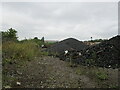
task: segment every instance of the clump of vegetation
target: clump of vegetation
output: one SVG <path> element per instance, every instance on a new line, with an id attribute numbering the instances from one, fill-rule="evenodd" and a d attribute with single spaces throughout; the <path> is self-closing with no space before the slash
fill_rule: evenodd
<path id="1" fill-rule="evenodd" d="M 75 70 L 76 74 L 81 75 L 82 75 L 83 72 L 82 71 L 80 68 L 78 68 Z"/>
<path id="2" fill-rule="evenodd" d="M 27 42 L 21 43 L 11 42 L 12 41 L 3 43 L 3 64 L 6 63 L 21 62 L 23 59 L 23 61 L 27 60 L 31 60 L 35 58 L 34 57 L 38 55 L 38 49 L 36 45 L 36 43 L 32 42 Z"/>
<path id="3" fill-rule="evenodd" d="M 86 59 L 85 63 L 86 65 L 90 65 L 90 66 L 94 64 L 94 60 L 92 59 Z"/>
<path id="4" fill-rule="evenodd" d="M 43 51 L 38 53 L 41 55 L 48 56 L 49 54 L 49 52 Z"/>
<path id="5" fill-rule="evenodd" d="M 78 63 L 77 65 L 73 60 L 74 59 L 69 58 L 71 59 L 66 59 L 67 62 L 68 60 L 67 65 L 69 67 L 77 67 Z M 77 74 L 77 71 L 76 72 Z M 78 70 L 78 72 L 79 72 L 79 71 Z"/>
<path id="6" fill-rule="evenodd" d="M 49 47 L 54 44 L 59 42 L 55 41 L 56 42 L 47 41 L 49 42 L 45 42 L 45 44 L 48 48 Z"/>
<path id="7" fill-rule="evenodd" d="M 87 41 L 90 42 L 102 42 L 107 40 L 109 39 L 98 39 L 92 40 L 92 38 L 91 36 L 91 40 Z"/>
<path id="8" fill-rule="evenodd" d="M 39 39 L 36 37 L 33 38 L 35 39 L 25 39 L 18 42 L 23 43 L 30 43 L 28 42 L 36 43 L 36 46 L 39 47 L 43 44 L 45 43 L 43 42 Z"/>
<path id="9" fill-rule="evenodd" d="M 43 36 L 41 40 L 36 37 L 33 39 L 25 39 L 20 41 L 16 38 L 18 38 L 17 35 L 17 31 L 14 29 L 10 28 L 8 31 L 2 32 L 2 39 L 3 43 L 2 48 L 3 49 L 2 52 L 3 61 L 3 65 L 6 64 L 10 63 L 8 64 L 18 63 L 16 64 L 23 62 L 31 60 L 35 60 L 33 59 L 39 55 L 48 55 L 48 52 L 42 52 L 40 46 L 41 48 L 42 43 L 43 44 L 45 45 L 44 38 Z"/>
<path id="10" fill-rule="evenodd" d="M 104 80 L 108 79 L 108 75 L 104 72 L 99 72 L 101 71 L 97 72 L 96 73 L 96 77 L 101 80 Z"/>
<path id="11" fill-rule="evenodd" d="M 38 39 L 36 36 L 34 39 L 26 39 L 19 41 L 17 36 L 17 31 L 14 29 L 10 28 L 9 30 L 2 32 L 2 46 L 0 46 L 0 52 L 2 48 L 2 60 L 3 70 L 2 74 L 3 80 L 3 86 L 7 86 L 5 85 L 11 86 L 10 83 L 14 81 L 16 82 L 17 78 L 12 76 L 13 75 L 17 73 L 18 69 L 22 68 L 23 65 L 23 68 L 26 63 L 31 60 L 35 60 L 35 58 L 39 56 L 46 55 L 44 56 L 48 55 L 48 52 L 44 51 L 42 51 L 41 45 L 45 45 L 44 38 L 44 36 L 42 39 Z"/>

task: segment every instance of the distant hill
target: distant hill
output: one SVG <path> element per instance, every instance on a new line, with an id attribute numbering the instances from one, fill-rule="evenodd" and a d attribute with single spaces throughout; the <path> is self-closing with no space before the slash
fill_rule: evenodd
<path id="1" fill-rule="evenodd" d="M 45 42 L 50 43 L 54 43 L 59 41 L 56 40 L 45 40 Z"/>
<path id="2" fill-rule="evenodd" d="M 48 51 L 53 52 L 61 53 L 65 51 L 66 50 L 68 50 L 72 48 L 79 51 L 84 49 L 88 47 L 88 46 L 81 41 L 78 40 L 73 38 L 70 38 L 63 40 L 55 44 L 53 44 L 49 49 L 48 47 Z"/>

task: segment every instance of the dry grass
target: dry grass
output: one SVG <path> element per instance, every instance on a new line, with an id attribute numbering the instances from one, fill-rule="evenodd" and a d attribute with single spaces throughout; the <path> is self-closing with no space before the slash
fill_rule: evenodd
<path id="1" fill-rule="evenodd" d="M 19 62 L 23 61 L 35 59 L 33 58 L 39 54 L 39 51 L 37 47 L 36 43 L 32 42 L 26 42 L 22 43 L 16 42 L 6 42 L 4 43 L 3 43 L 2 47 L 3 51 L 2 52 L 3 60 L 3 64 L 10 62 L 9 63 L 15 62 Z"/>

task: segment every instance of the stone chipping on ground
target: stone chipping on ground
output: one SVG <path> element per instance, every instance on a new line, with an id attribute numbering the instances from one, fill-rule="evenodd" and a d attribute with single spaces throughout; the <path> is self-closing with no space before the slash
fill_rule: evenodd
<path id="1" fill-rule="evenodd" d="M 118 79 L 117 74 L 118 76 L 118 69 L 106 69 L 102 70 L 98 68 L 89 68 L 85 66 L 82 66 L 74 68 L 69 66 L 68 65 L 70 64 L 64 61 L 58 59 L 60 58 L 55 58 L 47 56 L 43 56 L 45 57 L 39 57 L 34 60 L 28 62 L 20 68 L 14 68 L 14 70 L 18 72 L 15 72 L 10 74 L 8 82 L 7 80 L 3 81 L 3 83 L 7 82 L 8 83 L 3 85 L 6 85 L 2 87 L 7 88 L 96 88 L 107 87 L 107 88 L 112 85 L 114 85 L 114 86 L 118 84 L 117 79 Z M 103 71 L 107 71 L 109 70 L 108 74 L 109 78 L 108 80 L 102 81 L 96 81 L 97 78 L 94 73 L 91 72 L 95 71 L 93 72 L 98 72 L 99 70 Z M 9 72 L 11 72 L 11 68 L 7 68 L 9 69 Z M 93 74 L 94 79 L 90 76 L 93 76 L 90 74 Z M 19 74 L 20 73 L 22 74 Z"/>

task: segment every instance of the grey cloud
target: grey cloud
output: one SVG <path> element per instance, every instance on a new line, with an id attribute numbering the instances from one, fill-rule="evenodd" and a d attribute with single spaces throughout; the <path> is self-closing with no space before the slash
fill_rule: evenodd
<path id="1" fill-rule="evenodd" d="M 8 27 L 12 27 L 18 30 L 18 34 L 20 38 L 20 39 L 24 39 L 24 37 L 31 38 L 35 36 L 38 36 L 40 39 L 43 35 L 47 39 L 51 39 L 58 40 L 69 37 L 74 37 L 81 40 L 86 40 L 90 38 L 92 36 L 95 38 L 108 38 L 114 36 L 112 35 L 117 35 L 117 25 L 118 20 L 117 3 L 110 3 L 112 2 L 107 3 L 103 2 L 104 3 L 91 3 L 93 2 L 87 3 L 61 3 L 37 3 L 24 3 L 26 2 L 22 3 L 19 2 L 15 3 L 3 3 L 3 28 L 4 30 L 10 28 Z"/>

